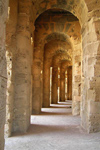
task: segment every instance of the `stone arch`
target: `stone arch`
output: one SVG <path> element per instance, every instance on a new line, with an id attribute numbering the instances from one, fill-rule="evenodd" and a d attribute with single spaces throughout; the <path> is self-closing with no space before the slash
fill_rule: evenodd
<path id="1" fill-rule="evenodd" d="M 60 53 L 64 54 L 62 53 L 67 52 L 70 57 L 72 57 L 72 51 L 71 44 L 70 46 L 67 42 L 60 40 L 51 40 L 51 41 L 46 44 L 45 44 L 44 48 L 44 52 L 47 57 L 49 51 L 51 54 L 51 55 L 55 53 L 55 55 L 59 53 Z"/>
<path id="2" fill-rule="evenodd" d="M 33 9 L 35 6 L 37 10 L 36 13 L 36 17 L 35 19 L 41 14 L 45 11 L 49 9 L 53 9 L 57 8 L 55 9 L 60 9 L 71 12 L 73 14 L 80 20 L 80 23 L 83 22 L 84 13 L 85 13 L 85 17 L 84 19 L 86 19 L 88 10 L 87 7 L 86 2 L 83 0 L 77 1 L 79 0 L 71 0 L 73 1 L 68 0 L 64 0 L 62 1 L 58 0 L 50 1 L 52 0 L 47 1 L 41 0 L 42 1 L 37 1 L 37 5 L 36 6 L 33 0 Z"/>
<path id="3" fill-rule="evenodd" d="M 34 66 L 33 64 L 34 68 L 36 68 L 37 68 L 41 70 L 42 70 L 43 66 L 41 65 L 43 65 L 42 60 L 43 62 L 43 56 L 42 58 L 44 51 L 44 45 L 51 40 L 52 42 L 55 38 L 56 41 L 56 39 L 60 41 L 62 38 L 62 41 L 66 41 L 65 42 L 63 45 L 67 45 L 65 43 L 69 43 L 67 44 L 72 46 L 70 46 L 70 49 L 74 50 L 73 46 L 72 42 L 73 43 L 74 40 L 75 42 L 75 44 L 81 41 L 82 40 L 79 40 L 75 39 L 70 36 L 70 33 L 66 34 L 66 32 L 65 34 L 63 30 L 62 34 L 60 31 L 59 33 L 59 30 L 55 32 L 55 30 L 52 31 L 52 30 L 44 32 L 44 28 L 42 32 L 42 26 L 40 26 L 40 35 L 37 28 L 36 26 L 36 29 L 35 36 L 36 36 L 38 32 L 38 36 L 37 36 L 35 41 L 36 41 L 37 44 L 35 44 L 35 53 L 34 58 L 36 58 L 34 61 Z M 38 68 L 38 66 L 36 67 L 36 63 L 38 62 L 38 64 L 40 64 L 41 67 Z M 34 69 L 33 74 L 36 74 L 36 72 Z M 79 49 L 79 44 L 78 46 L 78 51 Z M 43 35 L 42 37 L 41 39 L 41 35 Z M 77 51 L 77 47 L 76 45 L 76 49 Z M 74 37 L 73 34 L 72 36 Z M 34 106 L 34 101 L 33 104 Z M 35 97 L 34 99 L 36 99 Z M 38 21 L 39 23 L 39 20 Z M 52 43 L 51 44 L 52 46 Z M 80 48 L 81 50 L 81 47 Z"/>
<path id="4" fill-rule="evenodd" d="M 93 65 L 88 64 L 93 57 L 93 53 L 95 53 L 96 54 L 94 58 L 94 60 L 98 61 L 97 60 L 96 56 L 99 55 L 96 53 L 99 53 L 99 41 L 100 41 L 98 36 L 99 30 L 98 30 L 100 26 L 99 19 L 99 7 L 100 9 L 99 1 L 91 1 L 91 2 L 87 0 L 84 1 L 84 0 L 79 1 L 75 0 L 76 1 L 71 1 L 71 6 L 66 10 L 69 11 L 76 15 L 80 22 L 82 28 L 81 31 L 82 36 L 83 60 L 82 65 L 83 63 L 83 76 L 82 78 L 83 86 L 82 107 L 82 126 L 89 132 L 91 132 L 95 130 L 99 130 L 99 128 L 95 125 L 93 125 L 93 122 L 89 111 L 89 119 L 87 115 L 88 113 L 88 108 L 91 107 L 91 108 L 93 107 L 89 105 L 92 105 L 96 107 L 97 103 L 95 101 L 95 97 L 94 99 L 89 97 L 89 95 L 94 95 L 94 90 L 90 90 L 93 88 L 90 89 L 90 86 L 94 80 L 95 78 L 97 81 L 97 77 L 93 77 L 95 76 L 93 72 L 97 72 L 95 71 L 97 70 L 92 68 L 97 68 L 97 65 L 93 64 Z M 66 7 L 66 5 L 64 6 L 64 3 L 70 4 L 70 1 L 67 1 L 68 3 L 65 1 L 61 4 L 60 1 L 41 1 L 37 1 L 36 6 L 33 0 L 34 5 L 37 11 L 34 13 L 36 13 L 34 21 L 41 13 L 48 9 L 55 8 L 62 7 L 62 6 L 60 7 L 60 3 L 63 7 L 62 9 Z M 92 102 L 87 105 L 87 101 L 88 99 L 92 99 Z M 86 70 L 87 66 L 88 68 L 91 68 L 92 72 L 91 74 L 89 69 L 87 72 Z M 88 47 L 92 47 L 92 54 L 89 52 L 88 52 L 90 48 Z M 97 88 L 98 87 L 94 87 L 96 95 L 98 95 L 98 93 L 95 88 Z M 89 83 L 87 86 L 86 83 L 89 82 Z M 93 114 L 96 116 L 97 119 L 97 115 Z M 93 47 L 95 47 L 94 49 L 93 51 Z M 88 94 L 91 93 L 92 91 L 92 94 Z M 95 121 L 97 120 L 95 119 L 94 119 Z M 87 55 L 85 54 L 88 53 Z M 41 2 L 41 6 L 40 4 Z M 92 77 L 92 81 L 91 79 Z M 94 7 L 95 6 L 97 7 Z M 41 7 L 43 8 L 40 8 Z M 98 104 L 99 106 L 99 103 Z"/>
<path id="5" fill-rule="evenodd" d="M 52 40 L 56 40 L 54 39 L 64 41 L 71 44 L 70 39 L 71 38 L 67 35 L 63 33 L 55 32 L 54 32 L 50 34 L 45 38 L 45 44 L 51 41 Z"/>

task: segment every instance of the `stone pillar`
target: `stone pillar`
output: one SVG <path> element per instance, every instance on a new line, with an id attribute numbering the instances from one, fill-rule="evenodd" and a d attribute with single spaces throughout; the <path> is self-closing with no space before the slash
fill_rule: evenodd
<path id="1" fill-rule="evenodd" d="M 30 92 L 31 90 L 30 95 L 30 115 L 32 115 L 32 82 L 33 78 L 31 74 L 31 87 Z"/>
<path id="2" fill-rule="evenodd" d="M 58 91 L 59 89 L 58 98 L 58 102 L 60 102 L 60 64 L 58 67 Z"/>
<path id="3" fill-rule="evenodd" d="M 81 45 L 80 41 L 75 44 L 75 48 L 73 54 L 73 69 L 72 73 L 73 71 L 73 75 L 72 78 L 73 76 L 72 83 L 72 114 L 75 115 L 80 115 L 80 108 L 81 96 L 80 92 L 81 86 L 80 88 L 81 84 Z"/>
<path id="4" fill-rule="evenodd" d="M 43 92 L 44 90 L 43 95 L 43 107 L 49 107 L 50 105 L 50 66 L 46 63 L 44 61 L 44 68 L 43 77 L 44 75 L 43 81 L 44 85 L 43 83 Z M 47 61 L 46 60 L 46 62 L 47 62 Z"/>
<path id="5" fill-rule="evenodd" d="M 50 68 L 50 105 L 52 101 L 52 68 Z"/>
<path id="6" fill-rule="evenodd" d="M 57 104 L 58 100 L 58 67 L 56 66 L 54 66 L 52 72 L 52 104 Z"/>
<path id="7" fill-rule="evenodd" d="M 26 132 L 29 126 L 30 122 L 30 108 L 31 84 L 31 61 L 32 63 L 31 56 L 32 53 L 31 40 L 29 28 L 29 14 L 27 14 L 23 12 L 19 12 L 18 16 L 18 20 L 16 40 L 16 47 L 14 55 L 14 82 L 15 80 L 14 88 L 15 92 L 14 93 L 14 113 L 13 128 L 13 132 L 20 131 L 22 132 Z M 22 11 L 23 11 L 23 9 L 19 9 Z M 25 6 L 28 5 L 27 3 Z"/>
<path id="8" fill-rule="evenodd" d="M 33 68 L 33 98 L 31 99 L 33 99 L 32 103 L 33 107 L 32 110 L 33 114 L 39 114 L 41 111 L 41 102 L 42 104 L 41 99 L 41 90 L 42 92 L 41 87 L 41 71 L 43 71 L 42 68 L 42 64 L 41 55 L 40 53 L 39 55 L 40 51 L 36 49 L 35 51 L 34 49 L 34 53 Z"/>
<path id="9" fill-rule="evenodd" d="M 82 43 L 83 45 L 83 53 L 82 72 L 82 78 L 84 78 L 82 85 L 82 110 L 81 108 L 82 114 L 81 112 L 82 120 L 82 127 L 88 131 L 86 132 L 95 132 L 100 131 L 100 21 L 99 17 L 95 18 L 93 16 L 93 18 L 91 17 L 87 23 L 85 27 L 84 25 L 82 30 L 84 31 L 82 34 L 83 39 L 84 39 Z M 95 14 L 95 11 L 94 12 Z"/>
<path id="10" fill-rule="evenodd" d="M 12 62 L 12 56 L 11 52 L 7 51 L 6 53 L 7 59 L 7 91 L 6 106 L 6 118 L 5 131 L 5 135 L 6 137 L 10 137 L 12 132 L 12 128 L 13 116 L 13 110 L 14 96 L 14 84 L 12 72 L 12 64 L 13 60 Z M 8 51 L 8 48 L 7 49 Z"/>
<path id="11" fill-rule="evenodd" d="M 7 72 L 6 67 L 7 69 L 6 59 L 6 55 L 5 40 L 5 23 L 7 18 L 8 8 L 8 1 L 6 0 L 4 1 L 0 1 L 0 11 L 1 9 L 0 14 L 0 150 L 4 150 L 4 127 L 5 123 L 6 111 L 6 98 L 7 82 Z"/>
<path id="12" fill-rule="evenodd" d="M 0 56 L 1 54 L 0 59 L 0 150 L 4 150 L 4 127 L 5 123 L 6 111 L 6 97 L 7 81 L 7 74 L 6 70 L 7 72 L 6 67 L 7 67 L 6 64 L 6 56 L 5 41 L 5 23 L 4 23 L 2 18 L 2 21 L 0 17 L 0 27 L 1 25 L 0 32 Z"/>
<path id="13" fill-rule="evenodd" d="M 34 50 L 33 52 L 34 48 L 34 39 L 33 41 L 34 37 L 34 32 L 35 28 L 32 23 L 31 21 L 30 24 L 31 28 L 30 26 L 31 36 L 31 46 L 32 44 L 31 48 L 32 46 L 31 55 L 31 70 L 32 73 L 33 66 L 33 60 Z M 32 115 L 32 103 L 33 89 L 33 74 L 31 73 L 31 83 L 30 96 L 30 115 Z"/>
<path id="14" fill-rule="evenodd" d="M 61 64 L 60 73 L 60 101 L 63 102 L 65 101 L 65 66 L 64 68 Z"/>
<path id="15" fill-rule="evenodd" d="M 12 132 L 12 128 L 13 116 L 13 111 L 14 95 L 14 81 L 13 77 L 14 79 L 13 73 L 14 75 L 13 68 L 13 62 L 14 62 L 13 58 L 13 54 L 16 48 L 16 37 L 15 39 L 17 25 L 18 11 L 18 1 L 14 0 L 10 0 L 9 3 L 9 9 L 10 7 L 9 15 L 6 26 L 6 52 L 7 68 L 7 90 L 6 107 L 6 118 L 5 131 L 5 135 L 6 137 L 10 137 Z"/>
<path id="16" fill-rule="evenodd" d="M 43 68 L 43 64 L 42 62 L 41 71 L 41 107 L 42 109 L 43 99 L 43 91 L 44 93 L 43 88 L 43 77 L 44 79 L 43 75 L 44 71 Z"/>
<path id="17" fill-rule="evenodd" d="M 67 100 L 72 100 L 72 66 L 71 66 L 67 68 Z"/>
<path id="18" fill-rule="evenodd" d="M 67 68 L 66 66 L 65 75 L 65 100 L 67 100 L 67 93 L 68 84 L 67 81 L 68 83 L 67 79 L 68 81 L 67 77 L 68 79 L 67 74 Z"/>

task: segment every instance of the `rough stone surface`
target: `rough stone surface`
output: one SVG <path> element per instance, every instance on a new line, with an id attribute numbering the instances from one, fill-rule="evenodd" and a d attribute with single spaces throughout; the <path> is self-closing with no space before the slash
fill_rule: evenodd
<path id="1" fill-rule="evenodd" d="M 11 136 L 12 132 L 26 132 L 30 124 L 30 118 L 31 114 L 40 114 L 42 105 L 46 107 L 50 106 L 50 96 L 53 103 L 57 103 L 59 100 L 59 96 L 63 101 L 66 93 L 65 88 L 61 86 L 62 80 L 62 73 L 63 75 L 63 85 L 65 85 L 64 74 L 65 76 L 64 70 L 61 74 L 64 64 L 61 66 L 62 62 L 66 61 L 67 67 L 72 66 L 72 80 L 70 79 L 70 89 L 72 89 L 72 115 L 81 115 L 81 124 L 84 129 L 88 132 L 95 132 L 100 131 L 100 69 L 100 0 L 52 0 L 54 1 L 48 0 L 9 0 L 9 8 L 7 0 L 0 0 L 0 150 L 4 150 L 4 124 L 5 126 L 5 132 L 6 136 Z M 50 71 L 50 67 L 53 67 L 53 71 L 53 75 L 51 78 Z M 52 78 L 52 87 L 50 87 L 50 81 Z M 67 94 L 71 93 L 68 89 Z M 67 87 L 69 87 L 68 84 L 69 82 L 67 82 Z M 60 92 L 57 91 L 60 87 Z M 67 69 L 67 76 L 69 72 Z M 57 71 L 54 71 L 55 67 Z"/>

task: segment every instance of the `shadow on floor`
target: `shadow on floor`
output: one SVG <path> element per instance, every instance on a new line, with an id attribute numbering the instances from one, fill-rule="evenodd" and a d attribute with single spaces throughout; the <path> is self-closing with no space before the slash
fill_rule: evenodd
<path id="1" fill-rule="evenodd" d="M 71 104 L 69 104 L 65 102 L 64 103 L 60 102 L 62 103 L 59 103 L 55 105 L 52 104 L 50 107 L 51 108 L 42 108 L 42 110 L 41 114 L 37 115 L 33 115 L 32 118 L 31 117 L 33 123 L 30 126 L 27 132 L 28 133 L 23 134 L 19 133 L 15 133 L 14 132 L 13 137 L 20 136 L 26 136 L 33 135 L 31 136 L 38 135 L 42 135 L 42 136 L 49 133 L 50 134 L 56 133 L 57 134 L 62 134 L 66 132 L 66 134 L 69 133 L 76 133 L 75 130 L 79 130 L 79 127 L 78 129 L 76 123 L 75 125 L 71 125 L 68 121 L 69 124 L 65 124 L 67 123 L 60 125 L 62 124 L 56 124 L 56 122 L 54 121 L 55 123 L 55 125 L 45 124 L 45 118 L 46 120 L 45 115 L 46 117 L 49 116 L 47 117 L 52 116 L 54 118 L 53 120 L 55 120 L 55 117 L 57 114 L 59 120 L 59 116 L 70 116 L 72 119 L 71 115 L 72 117 L 71 108 Z M 37 119 L 39 122 L 39 124 L 33 121 L 36 121 L 33 119 Z M 42 116 L 43 118 L 43 124 L 41 124 L 42 117 L 41 119 Z M 39 118 L 40 116 L 40 122 L 37 118 L 38 117 Z M 37 117 L 35 118 L 33 117 Z"/>
<path id="2" fill-rule="evenodd" d="M 72 105 L 72 103 L 71 102 L 67 103 L 63 102 L 59 102 L 57 105 L 67 106 L 68 105 Z M 51 105 L 52 105 L 52 104 L 51 103 Z"/>
<path id="3" fill-rule="evenodd" d="M 31 124 L 29 130 L 28 129 L 28 134 L 42 134 L 55 133 L 53 132 L 58 133 L 66 133 L 64 132 L 68 133 L 72 133 L 73 131 L 74 129 L 75 131 L 75 127 L 76 129 L 77 130 L 79 129 L 77 128 L 76 127 L 76 126 L 73 125 L 69 126 L 71 125 L 64 126 L 66 125 L 61 126 L 57 125 L 59 126 L 55 125 L 45 125 Z"/>
<path id="4" fill-rule="evenodd" d="M 63 106 L 59 105 L 60 106 L 54 106 L 52 105 L 48 108 L 72 108 L 72 106 L 70 105 L 66 106 L 68 105 Z"/>
<path id="5" fill-rule="evenodd" d="M 62 115 L 71 116 L 73 114 L 69 112 L 70 113 L 66 112 L 66 113 L 61 112 L 63 113 L 55 112 L 45 112 L 47 111 L 43 112 L 43 110 L 40 115 L 39 113 L 39 116 L 46 115 L 46 116 L 49 115 L 60 115 L 58 116 Z"/>
<path id="6" fill-rule="evenodd" d="M 59 126 L 55 125 L 57 126 L 53 125 L 45 125 L 31 124 L 27 132 L 23 134 L 17 132 L 17 133 L 12 134 L 12 137 L 27 136 L 32 135 L 33 136 L 38 135 L 42 135 L 42 136 L 46 134 L 51 135 L 49 134 L 54 134 L 54 133 L 59 135 L 62 134 L 71 134 L 69 135 L 73 134 L 74 135 L 75 134 L 76 136 L 77 132 L 79 135 L 79 132 L 78 132 L 80 127 L 80 126 L 73 125 L 61 126 L 57 125 Z"/>

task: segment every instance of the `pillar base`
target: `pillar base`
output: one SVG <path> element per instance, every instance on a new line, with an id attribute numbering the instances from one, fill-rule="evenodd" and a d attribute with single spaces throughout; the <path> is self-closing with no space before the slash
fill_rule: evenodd
<path id="1" fill-rule="evenodd" d="M 73 116 L 80 115 L 80 101 L 72 101 L 72 112 Z"/>
<path id="2" fill-rule="evenodd" d="M 89 105 L 88 109 L 89 107 L 89 113 L 88 126 L 88 131 L 89 133 L 93 132 L 97 132 L 100 131 L 100 102 L 91 101 L 90 100 L 88 105 Z"/>
<path id="3" fill-rule="evenodd" d="M 47 104 L 46 106 L 46 104 L 41 107 L 43 108 L 49 108 L 51 106 Z"/>
<path id="4" fill-rule="evenodd" d="M 65 102 L 65 100 L 61 100 L 58 102 Z"/>
<path id="5" fill-rule="evenodd" d="M 41 112 L 42 111 L 32 111 L 32 115 L 39 115 Z"/>
<path id="6" fill-rule="evenodd" d="M 88 103 L 88 113 L 84 111 L 82 113 L 82 121 L 81 126 L 89 133 L 99 132 L 100 130 L 100 102 L 90 101 Z"/>
<path id="7" fill-rule="evenodd" d="M 53 102 L 50 104 L 58 104 L 58 102 Z"/>
<path id="8" fill-rule="evenodd" d="M 0 129 L 0 150 L 4 150 L 4 142 L 5 144 L 4 135 L 4 128 Z"/>
<path id="9" fill-rule="evenodd" d="M 41 109 L 39 110 L 34 109 L 33 111 L 32 109 L 32 115 L 38 114 L 37 115 L 41 113 Z"/>
<path id="10" fill-rule="evenodd" d="M 30 118 L 25 119 L 21 120 L 20 120 L 16 122 L 14 120 L 13 124 L 12 133 L 17 132 L 26 133 L 30 125 Z"/>

